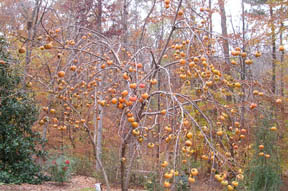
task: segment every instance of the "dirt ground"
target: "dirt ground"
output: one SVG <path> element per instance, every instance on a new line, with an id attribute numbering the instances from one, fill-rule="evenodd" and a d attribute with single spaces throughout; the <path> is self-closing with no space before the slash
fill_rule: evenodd
<path id="1" fill-rule="evenodd" d="M 24 184 L 20 185 L 0 185 L 0 191 L 91 191 L 96 189 L 93 189 L 94 187 L 95 182 L 96 183 L 94 178 L 82 176 L 73 176 L 70 182 L 63 184 L 65 185 L 60 185 L 54 182 L 44 182 L 43 184 L 39 185 Z"/>
<path id="2" fill-rule="evenodd" d="M 44 182 L 43 184 L 39 185 L 21 184 L 23 185 L 0 185 L 0 191 L 95 191 L 95 189 L 94 185 L 96 182 L 94 178 L 82 176 L 74 176 L 71 180 L 70 182 L 63 184 L 65 185 L 60 185 L 54 182 Z M 197 183 L 193 185 L 193 191 L 218 191 L 222 190 L 216 187 L 218 186 L 213 187 L 206 185 L 208 184 L 202 183 Z M 283 183 L 281 190 L 282 191 L 288 191 L 288 178 L 284 178 Z M 112 190 L 113 191 L 120 191 L 121 189 L 114 186 Z M 145 191 L 142 189 L 131 189 L 131 191 Z M 105 188 L 105 186 L 103 190 L 107 190 Z"/>
<path id="3" fill-rule="evenodd" d="M 94 186 L 96 182 L 95 178 L 83 176 L 73 176 L 70 182 L 64 183 L 64 185 L 62 185 L 58 183 L 50 181 L 48 182 L 44 182 L 43 184 L 39 185 L 24 184 L 20 185 L 0 185 L 0 191 L 95 191 L 95 186 Z M 117 188 L 117 186 L 114 186 L 112 190 L 113 191 L 119 191 L 122 189 Z M 133 189 L 135 190 L 130 190 L 133 191 L 141 191 L 141 189 Z M 106 191 L 105 186 L 103 186 L 103 191 Z"/>
<path id="4" fill-rule="evenodd" d="M 44 182 L 43 184 L 39 185 L 21 184 L 23 185 L 0 185 L 0 191 L 95 191 L 95 189 L 94 185 L 96 182 L 94 178 L 82 176 L 74 176 L 71 180 L 70 182 L 63 184 L 65 185 L 60 185 L 54 182 Z M 193 186 L 193 190 L 196 191 L 208 191 L 209 189 L 208 185 L 199 183 L 194 185 Z M 114 186 L 113 187 L 112 191 L 120 191 L 121 189 Z M 131 189 L 131 191 L 145 191 L 142 189 Z M 217 191 L 214 187 L 213 191 Z M 105 186 L 103 190 L 107 190 L 105 188 Z"/>

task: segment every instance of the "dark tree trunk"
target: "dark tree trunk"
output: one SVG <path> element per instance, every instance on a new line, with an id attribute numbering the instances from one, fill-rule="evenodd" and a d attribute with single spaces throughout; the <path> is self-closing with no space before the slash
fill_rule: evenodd
<path id="1" fill-rule="evenodd" d="M 244 52 L 246 51 L 246 47 L 245 42 L 246 44 L 245 33 L 245 19 L 244 12 L 245 14 L 244 0 L 242 0 L 241 4 L 242 10 L 242 52 Z M 243 127 L 244 129 L 245 121 L 245 87 L 242 87 L 243 96 L 242 94 L 241 97 L 241 116 L 240 114 L 241 119 L 240 124 L 242 129 Z M 241 58 L 241 79 L 243 82 L 246 78 L 246 71 L 245 58 Z"/>
<path id="2" fill-rule="evenodd" d="M 281 52 L 280 62 L 281 66 L 280 75 L 280 95 L 283 96 L 284 96 L 284 78 L 283 80 L 284 76 L 284 62 L 283 64 L 284 58 L 284 51 Z M 280 33 L 280 45 L 283 45 L 283 32 L 284 26 L 283 22 L 281 22 Z"/>
<path id="3" fill-rule="evenodd" d="M 224 2 L 224 0 L 218 0 L 219 7 L 220 9 L 221 21 L 222 35 L 223 39 L 222 44 L 224 53 L 225 61 L 227 65 L 230 64 L 229 55 L 229 45 L 227 37 L 228 37 L 226 17 L 225 7 Z"/>
<path id="4" fill-rule="evenodd" d="M 271 30 L 271 37 L 272 53 L 272 91 L 275 95 L 276 93 L 276 38 L 275 31 L 274 18 L 273 8 L 272 5 L 269 5 L 270 14 Z"/>

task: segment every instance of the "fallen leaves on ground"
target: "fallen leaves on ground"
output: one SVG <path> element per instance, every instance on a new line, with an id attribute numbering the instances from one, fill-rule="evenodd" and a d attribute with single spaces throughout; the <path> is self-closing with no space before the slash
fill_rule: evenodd
<path id="1" fill-rule="evenodd" d="M 54 182 L 44 182 L 43 184 L 37 185 L 26 184 L 16 185 L 1 185 L 0 187 L 0 191 L 90 191 L 95 190 L 94 187 L 95 183 L 97 183 L 95 179 L 96 178 L 81 176 L 73 176 L 70 182 L 64 183 L 64 185 Z"/>

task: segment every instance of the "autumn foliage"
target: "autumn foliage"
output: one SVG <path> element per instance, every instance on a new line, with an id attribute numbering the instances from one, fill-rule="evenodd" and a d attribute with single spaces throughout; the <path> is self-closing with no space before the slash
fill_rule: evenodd
<path id="1" fill-rule="evenodd" d="M 60 154 L 87 158 L 95 169 L 96 177 L 102 180 L 109 191 L 111 182 L 121 184 L 121 189 L 126 191 L 131 186 L 130 182 L 147 175 L 153 178 L 153 182 L 149 180 L 142 184 L 151 190 L 179 190 L 180 182 L 184 182 L 181 188 L 193 189 L 195 184 L 204 182 L 219 189 L 236 190 L 260 190 L 271 183 L 261 182 L 259 177 L 269 167 L 254 167 L 260 160 L 262 164 L 271 164 L 270 174 L 275 185 L 270 186 L 271 190 L 280 188 L 281 171 L 285 173 L 287 159 L 285 151 L 286 146 L 287 83 L 285 39 L 286 30 L 284 26 L 287 16 L 287 1 L 244 1 L 238 5 L 243 8 L 240 23 L 228 23 L 224 5 L 228 2 L 222 0 L 216 1 L 152 0 L 148 1 L 108 0 L 54 1 L 48 4 L 41 0 L 35 2 L 25 1 L 22 6 L 5 1 L 0 4 L 0 8 L 6 11 L 14 8 L 27 10 L 25 17 L 19 13 L 20 20 L 8 16 L 10 20 L 0 20 L 5 26 L 2 32 L 10 42 L 10 52 L 18 59 L 8 64 L 21 70 L 26 88 L 32 90 L 41 109 L 39 119 L 34 125 L 34 130 L 41 133 L 43 141 L 48 141 L 43 150 Z M 214 26 L 221 24 L 221 32 L 214 30 Z M 267 144 L 274 144 L 280 147 L 267 148 Z M 220 15 L 219 19 L 213 19 L 212 15 Z M 257 178 L 258 186 L 252 187 Z M 236 30 L 233 25 L 239 26 Z"/>

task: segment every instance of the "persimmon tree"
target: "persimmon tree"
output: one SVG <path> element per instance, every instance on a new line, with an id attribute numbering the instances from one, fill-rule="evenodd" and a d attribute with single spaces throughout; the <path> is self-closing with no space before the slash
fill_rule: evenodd
<path id="1" fill-rule="evenodd" d="M 137 162 L 134 158 L 142 157 L 145 170 L 156 171 L 159 184 L 168 190 L 176 188 L 178 177 L 185 177 L 192 187 L 199 174 L 209 174 L 210 180 L 216 179 L 229 190 L 240 189 L 239 184 L 244 178 L 243 172 L 252 151 L 251 145 L 255 138 L 250 134 L 259 117 L 268 116 L 271 108 L 282 106 L 284 99 L 275 95 L 275 91 L 270 91 L 270 85 L 243 71 L 251 71 L 261 63 L 260 49 L 250 42 L 255 36 L 243 27 L 242 45 L 238 34 L 229 35 L 225 20 L 225 1 L 218 1 L 219 8 L 213 8 L 211 1 L 208 2 L 208 9 L 203 2 L 178 0 L 150 1 L 118 1 L 96 2 L 85 0 L 78 3 L 72 2 L 57 3 L 47 6 L 43 5 L 40 9 L 39 32 L 35 39 L 27 38 L 32 41 L 30 61 L 26 66 L 26 79 L 31 82 L 30 86 L 38 91 L 38 99 L 42 99 L 43 109 L 38 124 L 46 131 L 58 131 L 62 138 L 67 137 L 73 148 L 77 148 L 78 137 L 86 135 L 91 143 L 95 159 L 109 189 L 109 179 L 99 153 L 99 149 L 103 139 L 106 147 L 116 138 L 119 155 L 118 168 L 120 172 L 122 190 L 128 190 L 131 173 Z M 212 30 L 212 14 L 220 12 L 223 30 L 221 35 Z M 277 135 L 277 131 L 281 126 L 275 117 L 270 120 L 273 125 L 272 133 Z M 133 5 L 147 7 L 142 11 L 132 15 Z M 111 133 L 101 139 L 102 128 Z M 66 6 L 79 11 L 69 13 Z M 24 54 L 25 50 L 19 48 L 19 58 Z M 196 165 L 194 161 L 200 161 L 202 168 Z M 284 46 L 278 49 L 284 54 Z M 94 8 L 98 8 L 98 12 L 93 13 Z"/>

